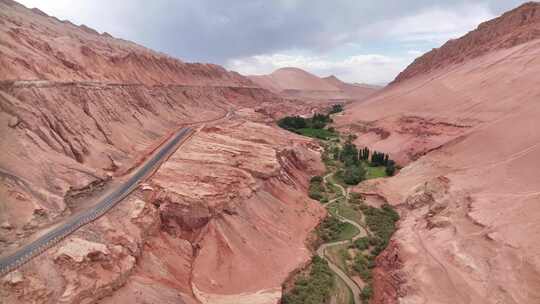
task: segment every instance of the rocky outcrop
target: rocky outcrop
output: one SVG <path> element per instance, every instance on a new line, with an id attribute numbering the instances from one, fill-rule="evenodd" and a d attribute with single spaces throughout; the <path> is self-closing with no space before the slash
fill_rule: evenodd
<path id="1" fill-rule="evenodd" d="M 398 243 L 395 241 L 391 241 L 387 248 L 376 258 L 376 266 L 373 271 L 373 297 L 370 303 L 373 304 L 399 304 L 399 296 L 403 296 L 404 293 L 401 289 L 404 282 L 404 276 L 401 272 L 402 262 L 399 256 L 399 252 Z"/>
<path id="2" fill-rule="evenodd" d="M 7 117 L 18 117 L 16 124 L 7 123 L 0 125 L 4 140 L 0 144 L 3 152 L 0 162 L 6 182 L 1 185 L 5 190 L 5 198 L 1 203 L 4 207 L 0 220 L 15 218 L 13 230 L 1 230 L 0 235 L 4 234 L 9 243 L 0 246 L 10 245 L 24 226 L 35 218 L 34 210 L 39 209 L 44 211 L 38 222 L 24 233 L 30 233 L 43 226 L 59 219 L 73 210 L 80 210 L 84 201 L 76 197 L 89 196 L 102 188 L 100 184 L 107 180 L 114 171 L 124 172 L 127 166 L 136 164 L 135 160 L 152 151 L 150 147 L 178 126 L 200 121 L 220 120 L 236 108 L 280 101 L 268 93 L 241 91 L 226 87 L 212 88 L 172 86 L 162 87 L 68 84 L 32 85 L 19 85 L 11 84 L 0 91 L 0 115 Z"/>
<path id="3" fill-rule="evenodd" d="M 205 303 L 274 303 L 280 296 L 280 287 L 290 271 L 310 258 L 309 252 L 305 247 L 304 241 L 310 231 L 324 214 L 323 209 L 305 197 L 309 171 L 313 173 L 323 168 L 313 165 L 319 154 L 311 149 L 312 143 L 296 137 L 291 143 L 290 135 L 281 130 L 248 121 L 233 121 L 205 128 L 179 153 L 173 155 L 156 174 L 152 180 L 151 200 L 158 205 L 162 220 L 162 232 L 173 238 L 185 240 L 190 246 L 192 253 L 189 279 L 195 298 Z M 262 270 L 268 275 L 259 276 Z"/>
<path id="4" fill-rule="evenodd" d="M 124 285 L 136 267 L 136 259 L 141 256 L 143 244 L 158 231 L 153 228 L 159 225 L 159 216 L 153 205 L 134 197 L 125 202 L 121 208 L 115 209 L 110 213 L 99 219 L 91 226 L 83 227 L 74 235 L 59 243 L 59 245 L 33 260 L 26 266 L 8 275 L 0 286 L 0 295 L 5 303 L 46 303 L 50 302 L 67 303 L 96 303 L 101 299 L 110 295 L 117 289 Z M 125 212 L 136 213 L 136 216 L 128 217 L 120 216 Z"/>
<path id="5" fill-rule="evenodd" d="M 395 115 L 384 117 L 371 121 L 356 121 L 341 129 L 346 132 L 352 132 L 359 135 L 356 141 L 359 146 L 369 145 L 376 149 L 384 150 L 386 154 L 389 153 L 398 164 L 403 165 L 415 160 L 430 152 L 437 150 L 443 144 L 457 138 L 472 127 L 471 122 L 461 121 L 448 121 L 448 119 L 443 117 L 424 117 L 400 113 L 399 115 Z M 389 139 L 399 138 L 401 145 L 384 145 Z M 382 144 L 377 147 L 376 143 Z"/>
<path id="6" fill-rule="evenodd" d="M 418 58 L 403 71 L 399 74 L 393 82 L 395 84 L 418 75 L 427 73 L 433 70 L 447 67 L 453 64 L 461 63 L 469 59 L 474 58 L 499 49 L 506 49 L 535 39 L 540 38 L 540 4 L 535 2 L 528 2 L 515 9 L 505 13 L 499 17 L 480 24 L 477 29 L 473 30 L 463 37 L 449 41 L 439 48 L 432 50 Z"/>

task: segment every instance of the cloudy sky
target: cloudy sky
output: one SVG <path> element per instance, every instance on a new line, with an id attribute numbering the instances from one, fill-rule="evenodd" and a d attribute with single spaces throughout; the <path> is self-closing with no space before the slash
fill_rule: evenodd
<path id="1" fill-rule="evenodd" d="M 265 74 L 281 67 L 292 66 L 301 68 L 321 76 L 333 74 L 346 81 L 382 84 L 390 81 L 417 56 L 442 44 L 449 39 L 458 37 L 475 28 L 478 23 L 492 18 L 526 1 L 518 0 L 479 0 L 475 1 L 457 0 L 303 0 L 152 0 L 18 0 L 25 6 L 38 8 L 61 19 L 67 19 L 77 24 L 85 24 L 101 32 L 106 31 L 117 37 L 127 39 L 187 61 L 216 63 L 245 74 Z"/>

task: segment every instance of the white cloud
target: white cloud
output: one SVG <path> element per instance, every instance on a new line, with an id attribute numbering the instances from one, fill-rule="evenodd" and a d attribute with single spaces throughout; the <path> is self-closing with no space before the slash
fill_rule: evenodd
<path id="1" fill-rule="evenodd" d="M 330 75 L 336 75 L 343 80 L 350 82 L 355 82 L 377 84 L 384 84 L 389 82 L 414 59 L 415 55 L 408 55 L 401 57 L 394 57 L 377 54 L 361 54 L 353 55 L 343 59 L 337 60 L 332 59 L 322 56 L 288 55 L 290 54 L 277 53 L 252 56 L 244 58 L 229 60 L 226 65 L 228 69 L 233 70 L 245 75 L 256 75 L 267 74 L 277 69 L 285 67 L 295 67 L 303 69 L 322 77 Z"/>
<path id="2" fill-rule="evenodd" d="M 297 67 L 321 76 L 333 74 L 344 80 L 351 82 L 379 83 L 388 83 L 411 62 L 417 57 L 423 54 L 426 45 L 438 46 L 450 39 L 457 38 L 475 28 L 478 24 L 494 17 L 488 7 L 484 4 L 466 4 L 450 10 L 432 7 L 420 11 L 412 15 L 379 21 L 357 30 L 354 34 L 344 33 L 333 38 L 346 48 L 352 49 L 370 41 L 389 42 L 389 47 L 401 47 L 406 49 L 397 55 L 367 54 L 356 54 L 352 53 L 344 59 L 336 60 L 329 56 L 334 53 L 332 51 L 320 56 L 309 56 L 300 54 L 290 55 L 287 50 L 275 53 L 251 56 L 227 61 L 226 67 L 244 74 L 267 74 L 279 68 L 286 67 Z M 305 50 L 304 54 L 310 51 Z"/>
<path id="3" fill-rule="evenodd" d="M 472 1 L 428 0 L 402 1 L 390 0 L 368 1 L 282 0 L 268 1 L 237 0 L 224 2 L 207 0 L 192 1 L 96 0 L 18 0 L 29 7 L 37 6 L 46 12 L 62 19 L 69 19 L 77 24 L 83 23 L 100 31 L 106 31 L 117 37 L 128 39 L 187 61 L 211 62 L 225 65 L 230 69 L 237 70 L 246 74 L 263 74 L 285 66 L 295 66 L 323 76 L 332 74 L 349 81 L 360 81 L 374 83 L 391 81 L 408 63 L 425 51 L 464 34 L 483 22 L 520 3 L 525 0 L 490 0 Z"/>
<path id="4" fill-rule="evenodd" d="M 434 7 L 422 10 L 415 14 L 391 20 L 385 20 L 374 23 L 362 29 L 358 33 L 359 37 L 366 37 L 377 35 L 390 39 L 396 42 L 425 42 L 438 44 L 443 43 L 450 39 L 457 38 L 465 34 L 476 27 L 480 23 L 486 21 L 495 17 L 488 7 L 484 4 L 467 4 L 463 6 L 458 6 L 451 10 Z"/>
<path id="5" fill-rule="evenodd" d="M 408 50 L 407 53 L 408 55 L 415 56 L 417 57 L 422 55 L 424 53 L 418 50 Z"/>

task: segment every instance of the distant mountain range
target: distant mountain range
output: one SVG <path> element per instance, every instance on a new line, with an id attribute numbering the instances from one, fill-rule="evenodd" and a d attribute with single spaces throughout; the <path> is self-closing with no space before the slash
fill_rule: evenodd
<path id="1" fill-rule="evenodd" d="M 353 84 L 344 82 L 333 75 L 327 77 L 321 78 L 298 68 L 286 67 L 277 70 L 270 74 L 257 76 L 253 75 L 248 77 L 258 85 L 284 97 L 317 100 L 340 101 L 362 101 L 376 92 L 383 87 L 363 84 Z"/>

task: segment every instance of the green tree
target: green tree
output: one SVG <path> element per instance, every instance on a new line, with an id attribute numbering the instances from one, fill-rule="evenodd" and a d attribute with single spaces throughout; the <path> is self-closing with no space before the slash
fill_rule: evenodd
<path id="1" fill-rule="evenodd" d="M 321 176 L 313 176 L 312 178 L 311 176 L 310 183 L 322 183 L 323 179 Z"/>
<path id="2" fill-rule="evenodd" d="M 353 245 L 359 250 L 364 250 L 368 249 L 370 244 L 369 239 L 368 237 L 362 237 L 354 241 Z"/>
<path id="3" fill-rule="evenodd" d="M 283 118 L 278 121 L 278 125 L 282 128 L 286 129 L 290 131 L 293 131 L 307 127 L 307 123 L 305 119 L 299 116 L 289 116 Z"/>
<path id="4" fill-rule="evenodd" d="M 329 113 L 330 114 L 338 113 L 343 111 L 343 105 L 339 104 L 334 104 L 331 109 Z"/>
<path id="5" fill-rule="evenodd" d="M 355 144 L 352 143 L 352 139 L 353 138 L 349 137 L 343 146 L 340 156 L 340 160 L 345 163 L 346 166 L 353 164 L 355 165 L 359 163 L 359 153 L 357 148 Z"/>
<path id="6" fill-rule="evenodd" d="M 356 185 L 360 182 L 365 179 L 365 175 L 366 173 L 363 167 L 358 165 L 352 165 L 346 166 L 343 175 L 343 179 L 346 184 L 351 185 Z"/>
<path id="7" fill-rule="evenodd" d="M 287 304 L 316 304 L 325 303 L 329 300 L 331 293 L 335 286 L 334 274 L 329 267 L 327 261 L 318 256 L 314 256 L 311 264 L 311 268 L 309 275 L 301 277 L 297 279 L 293 288 L 291 291 L 283 295 L 280 303 Z"/>
<path id="8" fill-rule="evenodd" d="M 393 176 L 394 175 L 396 170 L 395 166 L 395 162 L 393 160 L 389 160 L 385 170 L 387 175 L 389 176 Z"/>
<path id="9" fill-rule="evenodd" d="M 370 284 L 368 284 L 363 288 L 360 296 L 362 300 L 363 303 L 368 303 L 369 300 L 372 296 L 373 292 L 372 288 Z"/>

